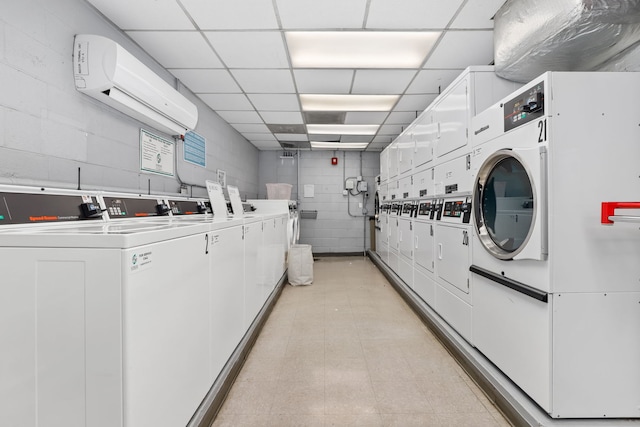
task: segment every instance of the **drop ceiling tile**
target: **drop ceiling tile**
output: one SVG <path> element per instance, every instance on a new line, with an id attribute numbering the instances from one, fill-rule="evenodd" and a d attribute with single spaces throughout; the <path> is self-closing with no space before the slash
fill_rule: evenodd
<path id="1" fill-rule="evenodd" d="M 350 93 L 354 72 L 353 70 L 341 70 L 295 69 L 294 74 L 297 87 L 299 93 L 312 94 L 346 94 Z"/>
<path id="2" fill-rule="evenodd" d="M 391 135 L 395 137 L 396 136 L 400 134 L 403 130 L 403 126 L 399 125 L 382 125 L 379 130 L 378 135 Z"/>
<path id="3" fill-rule="evenodd" d="M 299 112 L 259 112 L 265 123 L 270 124 L 303 124 L 302 114 Z"/>
<path id="4" fill-rule="evenodd" d="M 447 31 L 440 43 L 435 49 L 425 64 L 424 68 L 438 68 L 449 69 L 458 68 L 463 69 L 471 65 L 485 65 L 490 64 L 493 60 L 493 31 Z"/>
<path id="5" fill-rule="evenodd" d="M 401 98 L 399 102 L 395 105 L 394 111 L 409 111 L 414 112 L 416 111 L 421 112 L 425 110 L 433 101 L 438 96 L 434 94 L 435 95 L 406 95 Z"/>
<path id="6" fill-rule="evenodd" d="M 189 32 L 179 31 L 128 31 L 127 34 L 143 48 L 148 53 L 162 65 L 166 68 L 223 68 L 222 64 L 200 33 L 193 31 Z"/>
<path id="7" fill-rule="evenodd" d="M 278 9 L 283 29 L 335 29 L 362 28 L 364 20 L 367 0 L 325 0 L 321 1 L 315 0 L 277 0 Z"/>
<path id="8" fill-rule="evenodd" d="M 505 0 L 468 0 L 467 2 L 450 27 L 454 29 L 469 28 L 482 28 L 489 29 L 494 27 L 493 17 L 500 8 L 505 2 Z"/>
<path id="9" fill-rule="evenodd" d="M 252 123 L 259 124 L 263 123 L 263 122 L 259 115 L 254 111 L 216 111 L 216 113 L 222 117 L 226 121 L 231 124 L 237 124 Z"/>
<path id="10" fill-rule="evenodd" d="M 365 136 L 349 135 L 345 135 L 340 138 L 340 141 L 344 143 L 355 142 L 366 142 L 368 143 L 372 141 L 373 137 L 371 136 Z"/>
<path id="11" fill-rule="evenodd" d="M 89 0 L 89 2 L 121 29 L 126 30 L 192 30 L 196 29 L 175 0 Z"/>
<path id="12" fill-rule="evenodd" d="M 269 141 L 251 141 L 252 144 L 257 148 L 261 150 L 282 150 L 282 146 L 277 142 Z"/>
<path id="13" fill-rule="evenodd" d="M 240 133 L 270 133 L 270 131 L 265 124 L 254 124 L 256 123 L 249 124 L 245 124 L 238 123 L 230 125 L 233 127 Z"/>
<path id="14" fill-rule="evenodd" d="M 242 135 L 250 141 L 256 140 L 257 141 L 272 141 L 277 142 L 276 138 L 270 133 L 261 133 L 243 132 Z"/>
<path id="15" fill-rule="evenodd" d="M 382 124 L 387 116 L 389 112 L 347 112 L 346 115 L 345 124 Z"/>
<path id="16" fill-rule="evenodd" d="M 290 70 L 231 70 L 231 72 L 241 86 L 245 93 L 295 93 L 293 81 Z"/>
<path id="17" fill-rule="evenodd" d="M 238 93 L 242 92 L 227 70 L 219 69 L 170 69 L 169 71 L 177 78 L 183 82 L 193 93 Z"/>
<path id="18" fill-rule="evenodd" d="M 402 94 L 406 90 L 408 85 L 416 74 L 416 70 L 357 70 L 355 76 L 352 91 L 353 94 Z"/>
<path id="19" fill-rule="evenodd" d="M 228 68 L 288 68 L 289 65 L 281 33 L 277 31 L 263 31 L 229 32 L 224 31 L 222 32 L 205 32 L 205 34 L 222 60 Z"/>
<path id="20" fill-rule="evenodd" d="M 297 95 L 293 94 L 249 94 L 247 95 L 257 110 L 262 111 L 299 111 L 300 107 Z"/>
<path id="21" fill-rule="evenodd" d="M 459 75 L 464 70 L 460 69 L 455 69 L 451 70 L 424 70 L 420 71 L 407 90 L 406 94 L 438 94 L 451 84 Z"/>
<path id="22" fill-rule="evenodd" d="M 382 136 L 377 136 L 373 138 L 372 144 L 382 144 L 389 145 L 393 140 L 393 138 L 389 136 L 384 136 L 380 135 Z"/>
<path id="23" fill-rule="evenodd" d="M 416 119 L 418 114 L 414 111 L 408 111 L 404 112 L 394 112 L 390 113 L 388 118 L 385 120 L 385 124 L 395 124 L 406 125 L 412 123 Z"/>
<path id="24" fill-rule="evenodd" d="M 367 151 L 381 151 L 389 145 L 389 143 L 381 142 L 373 142 L 367 147 Z"/>
<path id="25" fill-rule="evenodd" d="M 307 134 L 275 134 L 276 139 L 280 141 L 309 141 L 309 138 Z"/>
<path id="26" fill-rule="evenodd" d="M 208 0 L 181 0 L 187 11 L 201 30 L 211 30 L 230 29 L 234 30 L 245 29 L 278 29 L 278 24 L 273 6 L 272 0 L 218 0 L 214 1 Z"/>
<path id="27" fill-rule="evenodd" d="M 245 94 L 198 94 L 199 98 L 214 110 L 252 111 L 254 109 Z"/>
<path id="28" fill-rule="evenodd" d="M 366 25 L 367 29 L 377 28 L 384 29 L 444 29 L 450 21 L 464 0 L 396 0 L 392 1 L 386 0 L 371 0 L 368 17 Z"/>

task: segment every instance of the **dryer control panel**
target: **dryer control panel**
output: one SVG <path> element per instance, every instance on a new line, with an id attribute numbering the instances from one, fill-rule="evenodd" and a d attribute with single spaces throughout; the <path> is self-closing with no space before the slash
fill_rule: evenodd
<path id="1" fill-rule="evenodd" d="M 541 81 L 532 87 L 512 98 L 503 104 L 504 132 L 508 131 L 530 122 L 544 115 L 544 81 Z"/>
<path id="2" fill-rule="evenodd" d="M 471 202 L 469 198 L 444 199 L 439 200 L 435 207 L 436 215 L 436 219 L 448 222 L 467 224 L 469 224 L 471 216 Z"/>

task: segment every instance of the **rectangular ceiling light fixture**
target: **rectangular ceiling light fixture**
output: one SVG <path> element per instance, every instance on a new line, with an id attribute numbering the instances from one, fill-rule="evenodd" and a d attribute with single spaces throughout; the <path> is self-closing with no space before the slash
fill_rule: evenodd
<path id="1" fill-rule="evenodd" d="M 378 31 L 330 31 L 326 32 L 314 31 L 295 31 L 286 33 L 286 39 L 292 62 L 293 68 L 419 68 L 439 37 L 441 32 L 428 31 L 412 32 Z"/>
<path id="2" fill-rule="evenodd" d="M 329 142 L 312 142 L 310 143 L 312 148 L 321 149 L 363 149 L 367 147 L 369 143 L 351 143 Z"/>
<path id="3" fill-rule="evenodd" d="M 307 131 L 309 134 L 332 135 L 374 135 L 378 132 L 379 125 L 337 125 L 315 124 L 307 124 Z"/>
<path id="4" fill-rule="evenodd" d="M 301 94 L 300 99 L 303 111 L 390 111 L 397 102 L 399 95 L 342 95 L 320 94 Z"/>

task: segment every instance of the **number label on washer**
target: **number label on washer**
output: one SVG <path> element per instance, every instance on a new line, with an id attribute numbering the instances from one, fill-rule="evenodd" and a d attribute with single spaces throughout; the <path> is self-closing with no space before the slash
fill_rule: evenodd
<path id="1" fill-rule="evenodd" d="M 545 119 L 538 122 L 539 134 L 538 139 L 538 143 L 546 142 L 547 138 L 547 130 L 546 128 L 547 120 Z"/>

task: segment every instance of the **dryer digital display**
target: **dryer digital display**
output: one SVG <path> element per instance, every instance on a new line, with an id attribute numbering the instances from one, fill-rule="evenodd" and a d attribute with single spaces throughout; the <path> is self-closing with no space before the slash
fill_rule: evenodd
<path id="1" fill-rule="evenodd" d="M 544 82 L 541 81 L 540 83 L 504 103 L 503 109 L 504 127 L 505 132 L 516 128 L 540 117 L 544 116 Z"/>

